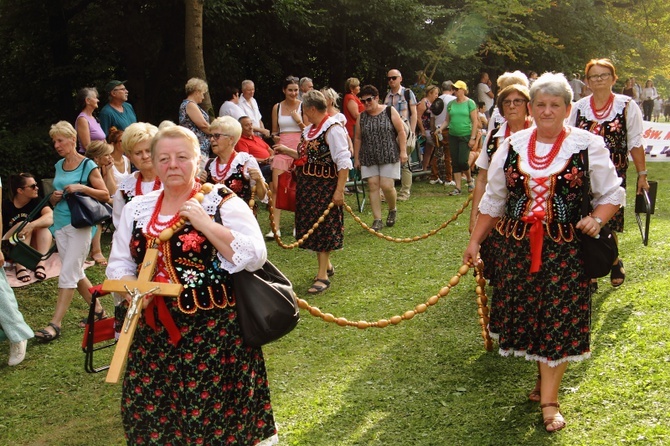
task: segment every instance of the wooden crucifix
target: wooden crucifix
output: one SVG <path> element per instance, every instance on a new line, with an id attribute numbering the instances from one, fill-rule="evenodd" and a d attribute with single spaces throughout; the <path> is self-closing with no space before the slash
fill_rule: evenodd
<path id="1" fill-rule="evenodd" d="M 137 280 L 105 280 L 102 289 L 108 292 L 130 293 L 132 299 L 114 353 L 106 378 L 106 383 L 118 383 L 126 363 L 129 350 L 143 307 L 142 297 L 148 294 L 176 297 L 180 295 L 183 288 L 181 284 L 175 284 L 151 281 L 155 271 L 159 250 L 151 247 L 146 252 Z"/>

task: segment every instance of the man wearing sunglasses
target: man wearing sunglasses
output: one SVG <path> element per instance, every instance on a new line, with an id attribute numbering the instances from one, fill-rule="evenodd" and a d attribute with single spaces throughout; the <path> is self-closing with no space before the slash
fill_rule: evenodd
<path id="1" fill-rule="evenodd" d="M 405 125 L 408 135 L 407 154 L 409 156 L 414 148 L 414 143 L 410 147 L 410 142 L 415 140 L 415 130 L 417 122 L 417 101 L 413 91 L 402 86 L 402 76 L 399 70 L 393 69 L 387 73 L 387 79 L 389 87 L 389 91 L 384 101 L 385 105 L 391 105 L 397 110 Z M 401 166 L 401 188 L 397 196 L 397 200 L 402 201 L 407 201 L 410 197 L 412 182 L 412 176 L 409 161 Z"/>

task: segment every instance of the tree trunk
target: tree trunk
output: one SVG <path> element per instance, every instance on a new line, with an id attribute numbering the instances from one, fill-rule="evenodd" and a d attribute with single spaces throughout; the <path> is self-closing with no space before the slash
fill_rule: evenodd
<path id="1" fill-rule="evenodd" d="M 204 0 L 184 0 L 185 4 L 185 57 L 187 73 L 188 78 L 196 77 L 207 81 L 205 69 L 203 51 L 203 20 Z M 201 106 L 212 116 L 212 109 L 211 98 L 208 91 Z"/>

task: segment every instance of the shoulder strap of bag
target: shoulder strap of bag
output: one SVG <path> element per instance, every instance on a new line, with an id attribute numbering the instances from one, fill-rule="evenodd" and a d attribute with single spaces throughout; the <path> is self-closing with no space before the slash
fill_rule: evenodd
<path id="1" fill-rule="evenodd" d="M 88 182 L 88 178 L 87 181 L 86 183 L 81 182 L 83 181 L 84 173 L 85 173 L 87 164 L 90 160 L 89 158 L 85 158 L 83 162 L 82 163 L 82 171 L 79 182 L 81 184 L 87 184 Z"/>
<path id="2" fill-rule="evenodd" d="M 392 118 L 392 114 L 391 107 L 393 106 L 387 105 L 385 111 L 388 117 L 388 118 L 392 125 L 392 127 L 394 130 L 395 135 L 397 136 L 397 131 L 394 124 L 393 123 Z"/>
<path id="3" fill-rule="evenodd" d="M 403 87 L 404 89 L 404 95 L 407 103 L 408 115 L 408 119 L 411 118 L 412 113 L 410 105 L 411 105 L 410 100 L 410 92 L 408 88 Z"/>
<path id="4" fill-rule="evenodd" d="M 590 201 L 589 197 L 590 183 L 589 162 L 588 147 L 581 152 L 583 153 L 582 157 L 584 164 L 584 177 L 582 199 L 582 217 L 586 217 L 589 213 Z"/>

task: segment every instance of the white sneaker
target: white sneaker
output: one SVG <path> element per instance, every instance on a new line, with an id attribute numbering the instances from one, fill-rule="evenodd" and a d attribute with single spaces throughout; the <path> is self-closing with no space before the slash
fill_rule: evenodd
<path id="1" fill-rule="evenodd" d="M 452 181 L 446 182 L 444 182 L 444 185 L 447 186 L 454 186 L 455 188 L 456 184 L 452 179 Z"/>
<path id="2" fill-rule="evenodd" d="M 21 363 L 25 359 L 27 340 L 25 340 L 15 343 L 10 343 L 10 354 L 8 362 L 8 366 L 15 366 Z"/>
<path id="3" fill-rule="evenodd" d="M 435 184 L 443 184 L 443 181 L 441 179 L 437 178 L 438 179 L 430 180 L 429 183 L 434 185 Z"/>
<path id="4" fill-rule="evenodd" d="M 273 231 L 271 229 L 264 237 L 267 239 L 274 239 L 275 236 Z M 277 234 L 280 238 L 281 236 L 281 231 L 279 230 L 278 229 Z"/>

